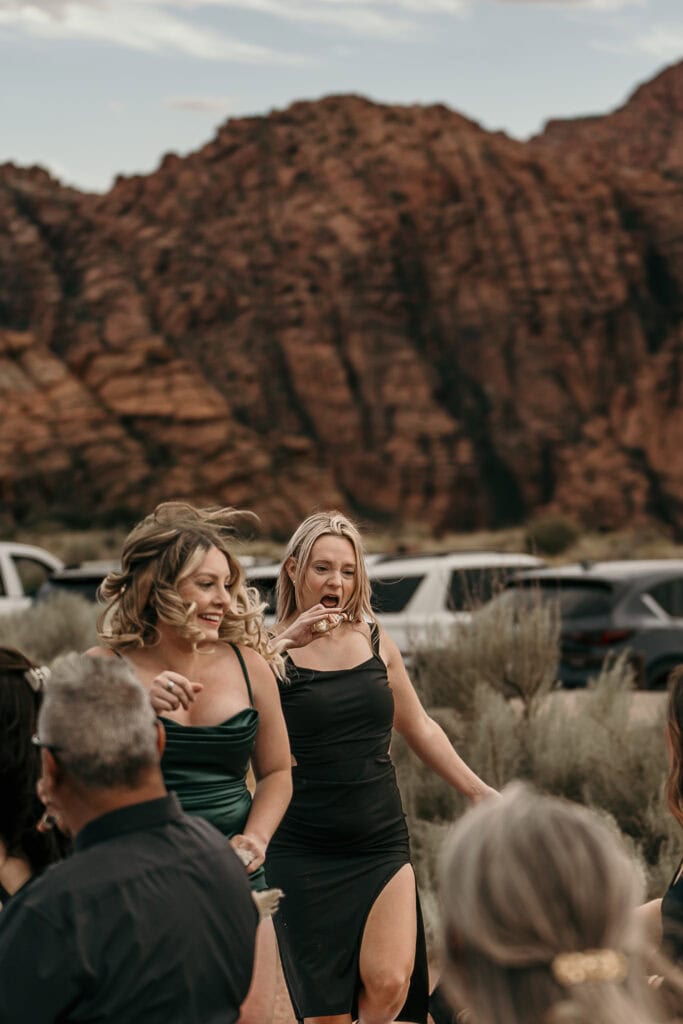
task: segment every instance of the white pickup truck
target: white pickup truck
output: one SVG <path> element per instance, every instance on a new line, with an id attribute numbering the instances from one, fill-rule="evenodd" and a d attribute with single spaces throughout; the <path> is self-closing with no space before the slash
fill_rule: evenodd
<path id="1" fill-rule="evenodd" d="M 51 574 L 63 567 L 63 562 L 51 553 L 40 547 L 18 543 L 0 541 L 0 615 L 16 611 L 28 606 L 40 587 Z"/>

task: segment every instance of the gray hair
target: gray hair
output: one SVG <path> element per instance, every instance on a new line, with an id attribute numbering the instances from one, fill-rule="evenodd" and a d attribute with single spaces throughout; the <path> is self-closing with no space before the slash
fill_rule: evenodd
<path id="1" fill-rule="evenodd" d="M 121 659 L 70 654 L 55 661 L 38 718 L 38 733 L 43 744 L 53 749 L 57 760 L 77 783 L 89 788 L 128 787 L 136 785 L 143 771 L 159 762 L 155 715 L 146 692 L 129 666 Z"/>
<path id="2" fill-rule="evenodd" d="M 540 795 L 517 782 L 507 787 L 500 799 L 488 799 L 466 814 L 453 830 L 444 850 L 441 883 L 445 988 L 459 1008 L 468 1007 L 476 1024 L 554 1024 L 559 1021 L 586 1024 L 646 1024 L 653 1019 L 646 989 L 641 937 L 634 909 L 643 897 L 641 877 L 614 832 L 593 812 L 564 800 Z M 593 981 L 567 986 L 559 982 L 552 963 L 560 953 L 581 953 L 587 950 L 613 950 L 629 968 L 625 979 Z"/>

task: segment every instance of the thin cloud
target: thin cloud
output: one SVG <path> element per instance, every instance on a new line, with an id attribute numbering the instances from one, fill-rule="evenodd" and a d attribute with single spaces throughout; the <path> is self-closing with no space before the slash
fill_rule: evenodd
<path id="1" fill-rule="evenodd" d="M 177 96 L 165 98 L 164 105 L 168 108 L 192 113 L 205 114 L 217 114 L 224 115 L 234 110 L 234 99 L 227 97 L 197 96 Z"/>
<path id="2" fill-rule="evenodd" d="M 226 9 L 238 9 L 272 16 L 282 20 L 315 26 L 340 29 L 355 35 L 385 38 L 405 36 L 415 32 L 419 27 L 418 20 L 404 15 L 423 10 L 427 13 L 430 5 L 438 0 L 426 0 L 425 8 L 412 7 L 411 0 L 375 0 L 369 3 L 360 3 L 355 0 L 202 0 L 202 5 Z M 180 4 L 195 4 L 196 0 L 174 0 Z M 452 0 L 460 10 L 462 0 Z"/>
<path id="3" fill-rule="evenodd" d="M 4 26 L 25 34 L 60 40 L 84 40 L 108 43 L 151 53 L 176 53 L 206 60 L 226 60 L 254 64 L 295 64 L 310 63 L 306 57 L 274 51 L 270 48 L 245 42 L 171 14 L 168 9 L 175 6 L 187 11 L 193 2 L 167 3 L 151 0 L 41 0 L 37 3 L 29 3 L 22 0 L 0 0 L 0 28 Z"/>
<path id="4" fill-rule="evenodd" d="M 497 0 L 501 3 L 562 8 L 579 11 L 593 11 L 603 13 L 617 12 L 630 7 L 642 7 L 647 6 L 648 0 Z"/>
<path id="5" fill-rule="evenodd" d="M 640 53 L 655 57 L 663 62 L 680 60 L 683 55 L 683 24 L 674 27 L 661 25 L 654 26 L 640 35 L 632 37 L 620 43 L 602 42 L 594 42 L 593 47 L 599 50 L 624 54 Z"/>
<path id="6" fill-rule="evenodd" d="M 213 30 L 198 28 L 199 20 L 206 9 L 239 10 L 268 15 L 287 21 L 338 29 L 355 35 L 385 38 L 409 36 L 424 29 L 424 18 L 431 15 L 454 16 L 466 14 L 475 0 L 122 0 L 10 0 L 0 0 L 0 25 L 9 23 L 33 33 L 65 38 L 103 38 L 139 49 L 170 48 L 213 59 L 273 60 L 273 51 L 226 38 Z M 179 38 L 179 26 L 189 35 L 183 46 Z M 122 18 L 130 23 L 114 29 L 113 21 L 120 22 Z M 277 55 L 289 63 L 293 60 Z M 46 24 L 52 22 L 49 33 Z"/>

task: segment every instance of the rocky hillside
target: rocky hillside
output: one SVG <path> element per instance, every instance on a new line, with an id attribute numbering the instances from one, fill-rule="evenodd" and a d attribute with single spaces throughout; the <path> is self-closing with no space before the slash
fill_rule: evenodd
<path id="1" fill-rule="evenodd" d="M 608 116 L 552 123 L 527 145 L 488 132 L 445 107 L 386 107 L 352 95 L 299 104 L 266 117 L 228 121 L 209 144 L 186 159 L 168 155 L 154 174 L 120 179 L 106 196 L 89 196 L 64 188 L 40 170 L 0 166 L 0 501 L 18 523 L 42 510 L 76 524 L 146 510 L 165 496 L 251 507 L 260 512 L 266 530 L 281 534 L 314 506 L 341 505 L 370 520 L 424 520 L 439 530 L 517 522 L 542 509 L 562 510 L 600 528 L 653 519 L 683 536 L 683 118 L 683 63 L 638 90 L 624 108 Z"/>

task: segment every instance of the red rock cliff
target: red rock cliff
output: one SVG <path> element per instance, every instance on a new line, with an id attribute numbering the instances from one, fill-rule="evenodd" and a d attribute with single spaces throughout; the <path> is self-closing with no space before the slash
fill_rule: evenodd
<path id="1" fill-rule="evenodd" d="M 342 505 L 369 518 L 426 521 L 436 528 L 466 528 L 519 521 L 541 508 L 562 509 L 593 525 L 608 527 L 654 519 L 683 534 L 682 308 L 683 64 L 638 90 L 622 110 L 606 117 L 551 124 L 528 145 L 488 132 L 444 107 L 384 107 L 350 95 L 294 105 L 282 113 L 227 122 L 205 148 L 184 159 L 168 155 L 153 175 L 122 179 L 102 198 L 65 189 L 41 171 L 0 167 L 0 384 L 4 414 L 0 428 L 0 498 L 18 521 L 44 503 L 71 521 L 142 511 L 166 496 L 253 507 L 270 530 L 281 534 L 314 506 Z"/>

